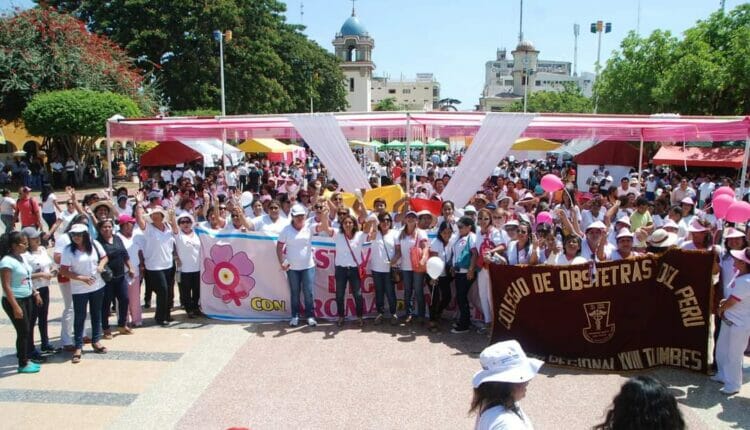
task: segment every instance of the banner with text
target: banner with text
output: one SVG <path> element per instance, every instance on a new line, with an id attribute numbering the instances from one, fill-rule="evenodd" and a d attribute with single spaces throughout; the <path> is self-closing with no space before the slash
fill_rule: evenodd
<path id="1" fill-rule="evenodd" d="M 574 266 L 520 266 L 492 265 L 491 270 L 494 320 L 491 341 L 495 342 L 512 338 L 518 340 L 526 351 L 541 358 L 547 363 L 599 370 L 635 370 L 665 365 L 706 372 L 710 361 L 709 340 L 712 254 L 704 252 L 674 250 L 659 256 L 646 256 L 620 261 Z"/>

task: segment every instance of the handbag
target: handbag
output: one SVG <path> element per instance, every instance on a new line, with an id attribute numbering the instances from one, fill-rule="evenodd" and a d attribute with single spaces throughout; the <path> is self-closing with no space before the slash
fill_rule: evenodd
<path id="1" fill-rule="evenodd" d="M 410 249 L 410 257 L 412 266 L 412 270 L 417 273 L 426 273 L 426 261 L 424 264 L 422 263 L 424 251 L 418 246 L 415 246 Z"/>
<path id="2" fill-rule="evenodd" d="M 350 244 L 348 238 L 344 235 L 347 245 L 350 251 L 352 257 L 354 261 L 357 265 L 359 278 L 363 281 L 366 279 L 367 275 L 367 268 L 366 268 L 369 258 L 365 258 L 361 263 L 357 261 Z M 368 251 L 368 257 L 369 255 L 369 249 Z"/>
<path id="3" fill-rule="evenodd" d="M 402 279 L 401 269 L 400 268 L 391 266 L 390 269 L 391 278 L 393 283 L 400 283 Z M 392 255 L 388 254 L 387 247 L 385 243 L 383 238 L 383 247 L 387 257 L 390 262 L 392 259 Z"/>
<path id="4" fill-rule="evenodd" d="M 106 265 L 101 273 L 101 277 L 102 279 L 105 283 L 110 282 L 113 278 L 113 272 L 111 268 L 107 265 Z M 92 245 L 95 250 L 97 254 L 98 259 L 97 261 L 101 260 L 101 256 L 95 244 Z"/>

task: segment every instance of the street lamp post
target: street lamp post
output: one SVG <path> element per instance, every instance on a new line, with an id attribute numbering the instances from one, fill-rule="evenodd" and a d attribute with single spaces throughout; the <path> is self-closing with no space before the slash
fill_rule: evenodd
<path id="1" fill-rule="evenodd" d="M 524 86 L 523 110 L 525 114 L 527 111 L 528 90 L 529 80 L 530 75 L 533 75 L 534 70 L 528 68 L 528 57 L 524 57 L 524 62 L 523 74 Z"/>
<path id="2" fill-rule="evenodd" d="M 213 38 L 219 42 L 220 58 L 220 81 L 221 115 L 222 117 L 226 116 L 225 97 L 224 66 L 223 44 L 225 37 L 228 42 L 232 37 L 232 33 L 230 29 L 224 33 L 219 30 L 213 30 Z M 226 139 L 226 134 L 224 132 L 222 142 L 222 155 L 221 164 L 224 168 L 225 147 Z"/>
<path id="3" fill-rule="evenodd" d="M 591 23 L 590 29 L 591 33 L 598 33 L 598 38 L 597 57 L 595 69 L 596 69 L 596 76 L 595 80 L 599 78 L 600 70 L 600 61 L 601 45 L 602 33 L 610 33 L 613 25 L 609 22 L 605 23 L 600 20 L 594 23 Z M 594 113 L 596 114 L 598 109 L 598 93 L 595 97 Z"/>

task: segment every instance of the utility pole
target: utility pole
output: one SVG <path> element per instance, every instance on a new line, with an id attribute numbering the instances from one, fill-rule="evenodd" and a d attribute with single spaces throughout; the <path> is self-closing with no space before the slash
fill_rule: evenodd
<path id="1" fill-rule="evenodd" d="M 523 0 L 520 0 L 520 15 L 519 34 L 519 42 L 523 41 Z"/>
<path id="2" fill-rule="evenodd" d="M 597 79 L 599 78 L 600 70 L 600 63 L 601 43 L 602 33 L 607 33 L 611 32 L 612 24 L 609 22 L 605 23 L 600 20 L 594 23 L 591 23 L 590 29 L 591 33 L 598 33 L 597 59 L 595 68 L 596 78 Z M 598 108 L 598 95 L 595 96 L 594 112 L 596 115 Z"/>
<path id="3" fill-rule="evenodd" d="M 580 31 L 580 25 L 576 23 L 573 28 L 574 38 L 574 51 L 573 72 L 573 76 L 577 76 L 577 67 L 578 51 L 577 47 L 578 43 L 578 39 Z"/>

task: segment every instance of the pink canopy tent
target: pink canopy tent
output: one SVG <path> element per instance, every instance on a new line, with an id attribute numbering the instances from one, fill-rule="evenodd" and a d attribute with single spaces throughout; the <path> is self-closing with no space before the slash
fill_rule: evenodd
<path id="1" fill-rule="evenodd" d="M 685 117 L 666 115 L 656 116 L 591 115 L 581 114 L 538 114 L 520 136 L 562 140 L 577 138 L 588 138 L 602 140 L 639 141 L 641 146 L 639 159 L 642 159 L 643 141 L 669 142 L 746 140 L 746 153 L 750 142 L 748 136 L 750 125 L 750 117 Z M 289 114 L 285 115 L 250 115 L 246 116 L 113 119 L 107 122 L 108 139 L 159 140 L 178 140 L 182 138 L 231 138 L 236 139 L 259 138 L 300 139 L 300 135 L 293 125 L 291 118 L 322 114 Z M 474 136 L 481 126 L 487 114 L 482 112 L 375 112 L 371 113 L 341 113 L 333 115 L 347 140 L 367 140 L 375 138 L 380 140 L 403 139 L 418 135 L 434 138 L 442 138 Z M 746 169 L 746 158 L 743 167 L 743 176 Z"/>

